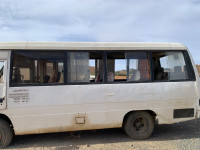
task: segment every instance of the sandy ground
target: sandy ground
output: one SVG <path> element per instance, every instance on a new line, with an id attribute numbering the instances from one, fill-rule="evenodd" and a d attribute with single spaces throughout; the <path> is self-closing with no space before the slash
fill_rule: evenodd
<path id="1" fill-rule="evenodd" d="M 103 150 L 162 150 L 171 150 L 176 149 L 180 150 L 189 149 L 191 150 L 196 149 L 196 150 L 200 149 L 200 119 L 196 120 L 180 123 L 169 125 L 156 125 L 153 133 L 151 137 L 146 140 L 142 141 L 137 141 L 130 138 L 124 133 L 122 129 L 108 129 L 92 131 L 69 132 L 61 133 L 42 134 L 38 135 L 32 135 L 16 136 L 11 145 L 6 149 L 16 150 L 20 149 L 35 150 L 49 150 L 47 149 L 54 150 L 96 150 L 94 149 Z"/>

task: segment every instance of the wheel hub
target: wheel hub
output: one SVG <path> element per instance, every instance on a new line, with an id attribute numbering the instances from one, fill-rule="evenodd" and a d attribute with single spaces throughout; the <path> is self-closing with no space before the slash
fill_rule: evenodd
<path id="1" fill-rule="evenodd" d="M 133 126 L 135 130 L 139 133 L 141 133 L 145 132 L 146 128 L 145 123 L 146 123 L 145 118 L 141 117 L 139 117 L 135 119 L 133 123 Z"/>

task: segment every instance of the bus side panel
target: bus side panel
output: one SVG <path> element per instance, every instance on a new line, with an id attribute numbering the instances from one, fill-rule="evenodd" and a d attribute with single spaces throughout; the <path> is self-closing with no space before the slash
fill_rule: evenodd
<path id="1" fill-rule="evenodd" d="M 192 66 L 194 69 L 195 74 L 196 78 L 195 86 L 196 88 L 196 92 L 198 96 L 198 102 L 196 106 L 196 112 L 197 110 L 196 114 L 196 118 L 199 118 L 200 116 L 200 106 L 199 102 L 200 98 L 200 76 L 196 67 L 196 65 L 191 54 L 189 50 L 187 50 L 190 58 L 191 60 Z"/>
<path id="2" fill-rule="evenodd" d="M 24 87 L 10 87 L 8 90 L 8 109 L 6 113 L 9 115 L 13 123 L 16 134 L 42 133 L 51 132 L 69 131 L 108 128 L 117 127 L 121 127 L 125 114 L 131 111 L 142 110 L 152 110 L 157 114 L 159 123 L 171 123 L 193 119 L 195 117 L 187 118 L 183 118 L 173 119 L 173 113 L 174 109 L 179 109 L 194 108 L 197 104 L 198 96 L 195 89 L 195 82 L 191 81 L 192 82 L 171 82 L 149 83 L 111 84 L 81 85 L 46 86 Z"/>

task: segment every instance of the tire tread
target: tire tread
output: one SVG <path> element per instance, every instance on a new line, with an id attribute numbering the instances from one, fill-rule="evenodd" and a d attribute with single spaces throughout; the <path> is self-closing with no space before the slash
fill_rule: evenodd
<path id="1" fill-rule="evenodd" d="M 8 122 L 2 119 L 0 119 L 0 131 L 1 137 L 0 144 L 0 148 L 3 148 L 7 146 L 12 142 L 13 136 L 14 134 L 12 129 Z"/>

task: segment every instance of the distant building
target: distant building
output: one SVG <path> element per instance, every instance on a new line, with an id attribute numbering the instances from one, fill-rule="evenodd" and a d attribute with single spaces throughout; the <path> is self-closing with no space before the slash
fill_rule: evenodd
<path id="1" fill-rule="evenodd" d="M 200 75 L 200 65 L 196 65 L 199 75 Z"/>

